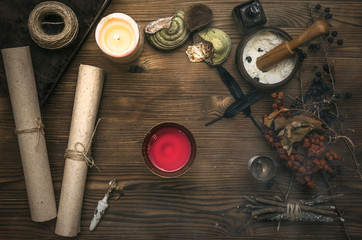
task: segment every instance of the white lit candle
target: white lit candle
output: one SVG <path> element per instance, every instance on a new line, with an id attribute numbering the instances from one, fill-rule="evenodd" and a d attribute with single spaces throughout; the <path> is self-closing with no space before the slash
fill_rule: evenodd
<path id="1" fill-rule="evenodd" d="M 139 28 L 136 22 L 129 16 L 125 14 L 121 13 L 114 13 L 105 17 L 101 20 L 97 26 L 95 34 L 95 38 L 97 43 L 99 47 L 112 61 L 120 63 L 126 63 L 131 62 L 138 58 L 142 50 L 143 46 L 143 32 Z"/>

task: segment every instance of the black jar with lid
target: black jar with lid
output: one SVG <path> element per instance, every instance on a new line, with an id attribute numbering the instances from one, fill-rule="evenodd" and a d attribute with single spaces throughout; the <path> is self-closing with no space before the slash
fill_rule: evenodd
<path id="1" fill-rule="evenodd" d="M 263 8 L 261 4 L 258 0 L 253 0 L 241 4 L 233 8 L 232 14 L 237 25 L 238 29 L 241 34 L 245 34 L 251 31 L 260 26 L 263 26 L 267 21 Z"/>

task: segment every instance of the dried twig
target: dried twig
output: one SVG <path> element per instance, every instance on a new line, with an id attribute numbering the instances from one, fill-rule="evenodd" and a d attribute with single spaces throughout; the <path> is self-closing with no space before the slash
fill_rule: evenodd
<path id="1" fill-rule="evenodd" d="M 288 190 L 285 196 L 285 203 L 288 201 L 289 195 L 292 188 L 294 181 L 294 177 L 293 179 L 292 177 L 291 182 L 289 186 Z"/>
<path id="2" fill-rule="evenodd" d="M 303 205 L 312 206 L 314 206 L 318 204 L 321 204 L 329 202 L 335 198 L 339 198 L 343 196 L 343 194 L 338 194 L 334 196 L 319 196 L 311 200 L 303 200 L 301 201 Z M 332 189 L 328 189 L 329 192 Z"/>
<path id="3" fill-rule="evenodd" d="M 360 169 L 359 164 L 356 158 L 356 155 L 354 150 L 349 143 L 351 143 L 352 141 L 349 138 L 349 142 L 346 138 L 342 138 L 344 142 L 352 156 L 352 159 L 356 169 L 357 174 L 358 174 L 361 181 L 362 181 L 362 174 Z M 323 41 L 322 37 L 320 37 L 320 42 L 323 50 L 324 58 L 328 66 L 329 71 L 327 71 L 330 77 L 332 85 L 333 90 L 335 91 L 335 81 L 333 72 L 330 64 L 328 59 L 327 50 Z M 336 103 L 332 104 L 335 106 L 337 118 L 339 123 L 341 133 L 343 134 L 343 127 L 339 117 L 339 109 Z M 312 22 L 316 22 L 313 16 L 311 8 L 307 2 L 306 4 L 307 8 L 309 11 L 311 18 Z M 338 134 L 334 135 L 337 136 L 337 135 Z M 353 143 L 352 143 L 352 147 L 353 145 Z"/>
<path id="4" fill-rule="evenodd" d="M 298 73 L 298 76 L 300 85 L 301 93 L 302 93 L 304 92 L 303 87 L 302 72 L 302 71 L 301 69 Z M 301 94 L 301 101 L 303 108 L 304 109 L 305 109 L 304 98 L 303 94 Z"/>
<path id="5" fill-rule="evenodd" d="M 333 202 L 340 218 L 341 222 L 342 222 L 345 233 L 348 239 L 350 239 L 350 237 L 341 212 L 337 206 L 335 202 L 335 199 L 336 195 L 334 195 L 334 192 L 327 178 L 325 173 L 323 173 L 323 176 L 327 184 L 330 191 Z M 335 90 L 335 84 L 334 86 L 335 81 L 334 77 L 332 73 L 332 69 L 330 64 L 329 61 L 325 45 L 321 36 L 320 40 L 323 50 L 325 61 L 327 62 L 328 68 L 329 71 L 327 71 L 330 77 L 332 85 L 333 90 Z M 362 175 L 360 171 L 358 162 L 357 161 L 355 156 L 355 152 L 353 151 L 345 138 L 342 138 L 351 154 L 355 165 L 356 166 L 356 170 L 362 181 Z M 334 104 L 336 111 L 339 124 L 341 132 L 343 133 L 343 127 L 341 122 L 339 118 L 339 110 L 338 105 Z M 313 22 L 315 21 L 312 12 L 311 7 L 310 9 L 308 2 L 306 5 L 309 11 L 311 18 Z M 334 135 L 337 136 L 337 134 Z"/>
<path id="6" fill-rule="evenodd" d="M 350 238 L 348 230 L 346 226 L 345 221 L 341 212 L 337 206 L 335 200 L 336 197 L 340 195 L 335 195 L 333 190 L 326 176 L 326 174 L 323 174 L 323 176 L 325 180 L 326 184 L 327 184 L 331 194 L 331 198 L 338 214 L 338 216 L 339 216 L 343 226 L 343 228 L 348 240 L 350 240 Z"/>

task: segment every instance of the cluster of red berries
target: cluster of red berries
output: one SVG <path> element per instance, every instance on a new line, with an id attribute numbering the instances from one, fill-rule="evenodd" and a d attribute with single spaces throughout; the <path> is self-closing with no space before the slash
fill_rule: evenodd
<path id="1" fill-rule="evenodd" d="M 315 184 L 313 181 L 313 174 L 320 170 L 316 166 L 314 162 L 312 161 L 313 157 L 308 157 L 305 153 L 300 151 L 296 145 L 292 151 L 289 155 L 280 142 L 280 138 L 278 137 L 276 132 L 272 129 L 265 126 L 264 130 L 266 131 L 264 135 L 268 142 L 272 147 L 276 148 L 278 154 L 281 161 L 286 167 L 290 169 L 295 176 L 297 181 L 303 185 L 305 185 L 310 188 L 314 188 Z"/>
<path id="2" fill-rule="evenodd" d="M 279 158 L 284 164 L 288 168 L 292 171 L 295 176 L 297 181 L 303 185 L 305 185 L 310 188 L 314 188 L 315 184 L 313 181 L 315 173 L 322 170 L 332 174 L 333 172 L 329 162 L 335 160 L 344 161 L 343 157 L 333 151 L 326 150 L 327 141 L 326 137 L 314 131 L 309 133 L 297 144 L 295 144 L 289 156 L 287 152 L 283 147 L 281 143 L 281 139 L 278 135 L 278 132 L 274 130 L 272 125 L 270 128 L 264 125 L 264 137 L 272 147 L 276 148 Z M 277 93 L 273 93 L 274 102 L 272 106 L 274 111 L 278 111 L 284 108 L 283 105 L 283 100 L 284 94 L 281 92 Z M 292 116 L 292 112 L 290 111 L 279 113 L 278 117 L 283 117 L 287 118 Z"/>
<path id="3" fill-rule="evenodd" d="M 284 98 L 284 93 L 282 92 L 277 92 L 279 93 L 273 92 L 275 93 L 271 93 L 273 94 L 271 95 L 274 100 L 274 103 L 272 105 L 273 110 L 276 111 L 280 110 L 280 109 L 284 108 L 284 100 L 283 102 Z"/>

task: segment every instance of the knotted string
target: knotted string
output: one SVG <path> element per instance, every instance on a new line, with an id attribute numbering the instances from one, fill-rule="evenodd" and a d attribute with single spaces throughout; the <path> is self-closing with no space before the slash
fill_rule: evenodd
<path id="1" fill-rule="evenodd" d="M 33 128 L 20 130 L 15 129 L 15 133 L 17 134 L 34 133 L 38 132 L 37 147 L 39 144 L 40 138 L 40 134 L 45 134 L 44 131 L 44 126 L 42 122 L 41 118 L 37 118 L 36 123 L 37 126 Z"/>
<path id="2" fill-rule="evenodd" d="M 90 149 L 93 138 L 97 129 L 99 123 L 101 119 L 98 119 L 94 129 L 90 138 L 87 145 L 85 147 L 83 143 L 78 142 L 74 144 L 74 150 L 70 149 L 66 149 L 65 153 L 64 155 L 65 159 L 70 159 L 76 161 L 85 161 L 88 167 L 92 168 L 94 165 L 100 173 L 101 172 L 98 166 L 96 165 L 94 160 L 91 155 L 91 151 Z"/>
<path id="3" fill-rule="evenodd" d="M 291 203 L 287 203 L 287 216 L 291 221 L 295 221 L 300 215 L 301 214 L 301 210 L 300 206 L 298 202 L 289 202 Z"/>

